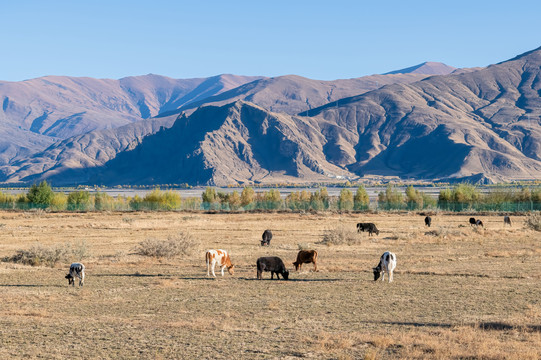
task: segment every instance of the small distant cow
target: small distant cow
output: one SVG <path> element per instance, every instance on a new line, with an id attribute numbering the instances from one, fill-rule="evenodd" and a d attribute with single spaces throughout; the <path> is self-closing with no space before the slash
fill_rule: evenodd
<path id="1" fill-rule="evenodd" d="M 212 275 L 216 278 L 215 271 L 215 265 L 218 264 L 221 269 L 221 275 L 224 276 L 224 269 L 227 267 L 228 272 L 232 275 L 234 275 L 234 266 L 231 262 L 230 257 L 226 250 L 219 249 L 217 250 L 211 249 L 206 252 L 207 276 L 210 276 L 210 270 L 212 270 Z"/>
<path id="2" fill-rule="evenodd" d="M 262 236 L 261 246 L 269 246 L 272 239 L 272 234 L 271 230 L 267 230 L 269 229 L 265 230 Z"/>
<path id="3" fill-rule="evenodd" d="M 484 227 L 484 226 L 483 222 L 479 219 L 477 219 L 476 222 L 476 226 L 479 226 Z"/>
<path id="4" fill-rule="evenodd" d="M 394 253 L 387 251 L 381 256 L 380 261 L 377 267 L 373 268 L 374 278 L 374 282 L 381 276 L 383 282 L 384 278 L 386 272 L 388 275 L 388 279 L 389 283 L 393 281 L 393 271 L 396 266 L 396 256 Z"/>
<path id="5" fill-rule="evenodd" d="M 81 263 L 72 263 L 69 269 L 69 273 L 64 277 L 69 280 L 68 281 L 68 285 L 76 286 L 75 285 L 75 277 L 79 278 L 79 286 L 83 286 L 84 282 L 85 274 L 85 266 Z"/>
<path id="6" fill-rule="evenodd" d="M 472 216 L 469 220 L 469 222 L 470 226 L 477 225 L 477 222 L 475 218 L 473 217 Z"/>
<path id="7" fill-rule="evenodd" d="M 425 226 L 426 226 L 430 227 L 431 225 L 431 218 L 430 216 L 426 216 L 424 220 L 425 222 Z"/>
<path id="8" fill-rule="evenodd" d="M 316 250 L 300 250 L 297 255 L 297 259 L 296 260 L 293 264 L 295 266 L 295 270 L 298 271 L 298 270 L 302 270 L 302 264 L 307 263 L 313 263 L 314 265 L 314 271 L 317 271 L 317 260 L 318 254 Z"/>
<path id="9" fill-rule="evenodd" d="M 369 232 L 369 234 L 371 237 L 373 233 L 376 233 L 376 235 L 379 235 L 379 231 L 374 223 L 358 223 L 357 226 L 357 231 L 360 232 Z"/>
<path id="10" fill-rule="evenodd" d="M 504 216 L 504 226 L 507 225 L 512 226 L 510 217 L 508 216 Z"/>
<path id="11" fill-rule="evenodd" d="M 261 280 L 263 271 L 271 271 L 271 279 L 273 279 L 275 273 L 279 280 L 279 274 L 281 274 L 284 280 L 288 280 L 289 272 L 286 268 L 282 260 L 278 257 L 259 257 L 256 262 L 257 268 L 257 279 Z"/>

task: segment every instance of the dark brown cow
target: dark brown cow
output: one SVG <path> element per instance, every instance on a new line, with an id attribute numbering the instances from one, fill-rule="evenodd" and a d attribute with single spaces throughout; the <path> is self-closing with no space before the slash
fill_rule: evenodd
<path id="1" fill-rule="evenodd" d="M 298 270 L 302 270 L 302 264 L 307 263 L 313 263 L 314 265 L 314 271 L 317 271 L 317 260 L 318 254 L 316 250 L 300 250 L 298 253 L 296 261 L 292 264 L 295 266 L 295 270 L 298 271 Z"/>
<path id="2" fill-rule="evenodd" d="M 270 246 L 270 242 L 272 239 L 272 234 L 271 230 L 267 229 L 267 231 L 266 229 L 262 235 L 261 247 L 262 246 Z"/>
<path id="3" fill-rule="evenodd" d="M 278 257 L 272 256 L 274 257 L 262 257 L 258 258 L 256 263 L 257 271 L 257 279 L 261 280 L 263 271 L 271 272 L 271 279 L 273 279 L 275 273 L 278 280 L 280 273 L 284 280 L 288 280 L 289 275 L 289 271 L 285 267 L 283 261 Z"/>

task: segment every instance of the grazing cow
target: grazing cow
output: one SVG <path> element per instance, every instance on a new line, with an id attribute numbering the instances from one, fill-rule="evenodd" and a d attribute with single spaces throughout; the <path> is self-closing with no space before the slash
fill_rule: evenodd
<path id="1" fill-rule="evenodd" d="M 430 216 L 426 216 L 424 222 L 425 220 L 425 226 L 426 226 L 430 227 L 431 225 L 431 218 Z"/>
<path id="2" fill-rule="evenodd" d="M 508 216 L 504 216 L 504 226 L 507 225 L 512 226 L 511 223 L 510 217 Z"/>
<path id="3" fill-rule="evenodd" d="M 218 264 L 221 268 L 221 275 L 224 276 L 224 269 L 227 267 L 228 272 L 232 275 L 234 275 L 234 266 L 231 262 L 229 254 L 225 250 L 220 249 L 216 250 L 208 250 L 206 253 L 207 276 L 210 276 L 210 269 L 212 269 L 212 275 L 216 278 L 215 271 L 215 265 Z"/>
<path id="4" fill-rule="evenodd" d="M 379 235 L 379 231 L 375 225 L 376 224 L 370 223 L 358 223 L 357 226 L 357 231 L 360 232 L 369 232 L 370 237 L 372 234 L 373 233 L 377 233 L 375 234 Z"/>
<path id="5" fill-rule="evenodd" d="M 483 222 L 479 219 L 477 219 L 476 222 L 476 226 L 479 226 L 484 227 L 484 226 Z"/>
<path id="6" fill-rule="evenodd" d="M 259 257 L 256 262 L 257 268 L 257 279 L 261 280 L 263 271 L 271 271 L 271 279 L 273 279 L 275 273 L 279 280 L 279 274 L 281 274 L 284 280 L 288 280 L 289 275 L 289 271 L 285 267 L 283 261 L 278 257 Z"/>
<path id="7" fill-rule="evenodd" d="M 376 226 L 376 225 L 372 223 L 368 223 L 367 226 L 364 231 L 368 231 L 370 236 L 372 236 L 373 233 L 376 233 L 376 235 L 379 235 L 379 231 Z"/>
<path id="8" fill-rule="evenodd" d="M 262 236 L 261 246 L 265 246 L 265 245 L 269 246 L 272 238 L 272 234 L 271 230 L 267 230 L 269 229 L 265 230 Z"/>
<path id="9" fill-rule="evenodd" d="M 383 282 L 384 278 L 386 272 L 388 275 L 388 279 L 389 283 L 393 281 L 393 271 L 396 266 L 396 256 L 394 253 L 387 251 L 381 256 L 380 261 L 377 267 L 373 268 L 374 277 L 374 281 L 378 280 L 381 275 Z"/>
<path id="10" fill-rule="evenodd" d="M 79 278 L 79 286 L 83 286 L 84 282 L 85 274 L 85 267 L 83 264 L 79 263 L 72 263 L 69 269 L 69 273 L 64 277 L 69 280 L 68 281 L 68 285 L 76 286 L 75 285 L 75 277 Z"/>
<path id="11" fill-rule="evenodd" d="M 301 269 L 302 271 L 302 264 L 305 263 L 313 263 L 314 265 L 314 271 L 317 271 L 317 260 L 318 254 L 316 250 L 300 250 L 298 253 L 296 261 L 292 264 L 295 266 L 295 270 L 297 271 Z"/>
<path id="12" fill-rule="evenodd" d="M 469 222 L 470 226 L 477 225 L 477 222 L 475 218 L 471 217 L 469 220 Z"/>

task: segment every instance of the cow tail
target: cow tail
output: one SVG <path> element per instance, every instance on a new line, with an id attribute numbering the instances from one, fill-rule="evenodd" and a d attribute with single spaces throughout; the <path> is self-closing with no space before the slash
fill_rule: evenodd
<path id="1" fill-rule="evenodd" d="M 318 254 L 317 250 L 314 250 L 314 262 L 317 262 Z"/>
<path id="2" fill-rule="evenodd" d="M 209 251 L 207 251 L 205 255 L 205 258 L 207 266 L 210 264 L 209 255 Z"/>

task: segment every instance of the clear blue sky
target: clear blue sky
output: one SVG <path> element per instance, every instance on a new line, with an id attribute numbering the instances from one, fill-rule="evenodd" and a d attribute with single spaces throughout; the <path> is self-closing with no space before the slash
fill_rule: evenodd
<path id="1" fill-rule="evenodd" d="M 273 76 L 295 74 L 315 79 L 349 78 L 390 71 L 415 65 L 427 61 L 439 61 L 457 67 L 484 66 L 502 61 L 541 46 L 541 1 L 498 1 L 433 1 L 361 1 L 306 1 L 302 0 L 242 1 L 174 1 L 156 0 L 150 1 L 96 0 L 84 1 L 0 0 L 0 80 L 16 81 L 48 75 L 87 76 L 101 78 L 115 78 L 152 73 L 178 78 L 205 77 L 224 73 Z"/>

